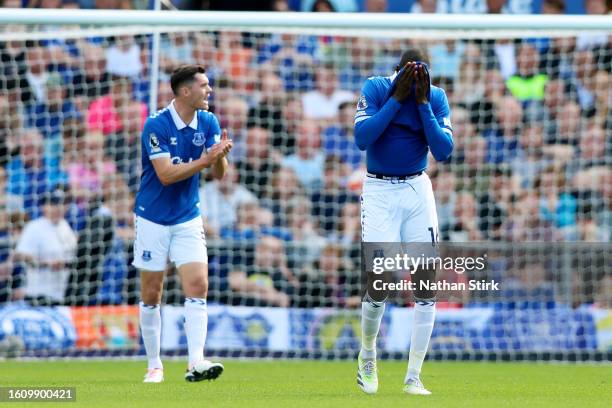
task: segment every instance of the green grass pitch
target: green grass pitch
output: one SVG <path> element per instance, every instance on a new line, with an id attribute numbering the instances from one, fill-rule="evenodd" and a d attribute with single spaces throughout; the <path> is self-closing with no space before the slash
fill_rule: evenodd
<path id="1" fill-rule="evenodd" d="M 612 366 L 604 365 L 478 363 L 450 363 L 426 362 L 422 378 L 434 395 L 427 397 L 403 395 L 402 384 L 406 364 L 402 362 L 379 361 L 379 393 L 374 396 L 365 395 L 357 387 L 355 378 L 356 366 L 355 362 L 297 361 L 250 361 L 226 360 L 224 374 L 214 382 L 187 383 L 183 379 L 185 364 L 181 362 L 165 362 L 165 382 L 160 384 L 142 384 L 145 362 L 129 361 L 86 361 L 0 362 L 0 386 L 74 386 L 77 390 L 77 401 L 70 403 L 44 403 L 49 407 L 186 407 L 304 407 L 367 408 L 408 407 L 464 407 L 511 408 L 536 407 L 609 407 L 612 400 Z M 41 403 L 0 403 L 0 406 L 41 406 Z"/>

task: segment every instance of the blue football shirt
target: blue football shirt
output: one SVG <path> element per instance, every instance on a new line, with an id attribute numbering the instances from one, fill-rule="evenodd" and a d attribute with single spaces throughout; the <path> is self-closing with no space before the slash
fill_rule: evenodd
<path id="1" fill-rule="evenodd" d="M 391 97 L 395 87 L 398 75 L 394 74 L 390 77 L 377 76 L 368 78 L 362 88 L 355 116 L 355 129 L 357 144 L 359 145 L 363 136 L 360 126 L 362 122 L 368 119 L 386 107 L 391 118 L 386 128 L 382 129 L 382 135 L 373 142 L 365 147 L 367 168 L 369 172 L 386 175 L 402 175 L 411 174 L 423 171 L 427 168 L 429 151 L 438 148 L 438 138 L 428 138 L 419 109 L 430 110 L 442 131 L 452 138 L 452 129 L 450 119 L 450 110 L 447 98 L 443 89 L 430 85 L 429 104 L 419 107 L 413 97 L 408 98 L 405 102 L 401 104 Z M 446 147 L 449 141 L 443 141 Z"/>
<path id="2" fill-rule="evenodd" d="M 142 174 L 140 187 L 136 197 L 135 208 L 136 215 L 158 224 L 165 225 L 174 225 L 188 221 L 200 215 L 199 202 L 199 184 L 200 174 L 196 173 L 192 177 L 167 186 L 163 185 L 159 179 L 151 161 L 161 157 L 170 157 L 173 164 L 187 163 L 200 158 L 205 148 L 210 148 L 221 139 L 221 131 L 219 123 L 214 114 L 201 110 L 197 111 L 192 121 L 188 125 L 184 123 L 175 109 L 173 101 L 169 106 L 150 116 L 145 123 L 141 136 L 142 158 Z"/>

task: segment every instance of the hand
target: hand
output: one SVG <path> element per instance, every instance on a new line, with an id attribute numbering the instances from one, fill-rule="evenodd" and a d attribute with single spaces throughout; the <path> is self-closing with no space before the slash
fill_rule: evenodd
<path id="1" fill-rule="evenodd" d="M 228 138 L 228 134 L 226 129 L 223 129 L 222 132 L 221 143 L 225 143 L 224 144 L 223 152 L 224 151 L 223 157 L 225 157 L 233 147 L 233 140 L 232 140 Z"/>
<path id="2" fill-rule="evenodd" d="M 430 82 L 429 73 L 426 67 L 422 65 L 418 65 L 415 69 L 416 85 L 415 92 L 416 102 L 419 104 L 426 104 L 429 102 L 428 97 L 429 99 Z"/>
<path id="3" fill-rule="evenodd" d="M 211 167 L 213 165 L 220 159 L 224 158 L 229 152 L 233 146 L 233 141 L 227 137 L 227 131 L 223 129 L 221 141 L 212 146 L 207 152 L 203 152 L 201 158 L 203 162 L 205 168 Z"/>
<path id="4" fill-rule="evenodd" d="M 415 62 L 408 62 L 405 66 L 402 73 L 401 71 L 400 76 L 397 80 L 396 88 L 392 96 L 399 102 L 402 103 L 406 100 L 411 93 L 412 89 L 415 79 Z"/>

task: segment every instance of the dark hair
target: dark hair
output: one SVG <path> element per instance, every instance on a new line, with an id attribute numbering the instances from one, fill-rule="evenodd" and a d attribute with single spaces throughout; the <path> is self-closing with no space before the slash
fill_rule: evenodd
<path id="1" fill-rule="evenodd" d="M 421 49 L 417 48 L 410 48 L 404 51 L 402 55 L 399 64 L 395 67 L 396 71 L 398 71 L 405 65 L 411 61 L 420 61 L 430 64 L 428 56 L 426 52 Z"/>
<path id="2" fill-rule="evenodd" d="M 183 85 L 194 80 L 194 76 L 199 73 L 204 74 L 206 71 L 204 66 L 196 64 L 191 65 L 182 65 L 175 69 L 171 76 L 170 83 L 174 94 L 178 96 L 178 89 Z"/>

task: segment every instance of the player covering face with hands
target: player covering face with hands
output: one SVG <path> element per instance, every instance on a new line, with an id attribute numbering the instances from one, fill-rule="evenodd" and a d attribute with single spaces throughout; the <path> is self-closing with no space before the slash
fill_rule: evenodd
<path id="1" fill-rule="evenodd" d="M 425 54 L 415 48 L 404 52 L 395 73 L 389 77 L 370 77 L 363 85 L 355 116 L 355 136 L 358 147 L 366 152 L 367 173 L 364 182 L 361 207 L 362 237 L 364 248 L 370 243 L 397 243 L 406 248 L 427 244 L 432 249 L 437 245 L 438 225 L 432 185 L 426 173 L 429 151 L 437 161 L 448 160 L 452 151 L 453 145 L 449 106 L 444 90 L 430 84 L 429 71 Z M 365 393 L 372 394 L 378 391 L 376 352 L 376 341 L 385 308 L 388 292 L 375 290 L 369 284 L 362 302 L 362 342 L 358 360 L 357 384 Z M 423 385 L 419 377 L 433 328 L 435 315 L 435 292 L 416 289 L 413 294 L 415 302 L 408 368 L 404 381 L 404 391 L 409 394 L 424 395 L 431 394 Z M 417 289 L 420 281 L 432 281 L 435 277 L 435 271 L 419 270 L 411 278 Z"/>
<path id="2" fill-rule="evenodd" d="M 217 117 L 208 111 L 208 97 L 212 91 L 203 67 L 198 65 L 188 65 L 177 68 L 171 76 L 171 86 L 175 97 L 167 107 L 150 116 L 145 123 L 142 133 L 142 171 L 141 184 L 135 201 L 135 221 L 136 237 L 134 245 L 134 266 L 140 270 L 141 284 L 140 325 L 148 362 L 148 369 L 143 382 L 154 383 L 163 381 L 163 367 L 160 357 L 161 318 L 160 313 L 164 274 L 168 259 L 177 266 L 185 297 L 184 310 L 185 328 L 189 358 L 185 380 L 192 382 L 215 379 L 223 372 L 224 366 L 204 359 L 204 348 L 207 331 L 207 321 L 208 259 L 203 224 L 199 206 L 199 186 L 200 172 L 209 168 L 214 178 L 219 179 L 223 177 L 228 166 L 226 157 L 233 145 L 232 140 L 228 139 L 226 130 L 221 131 Z"/>

